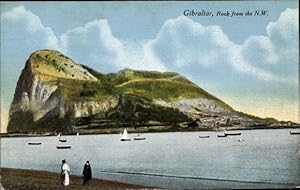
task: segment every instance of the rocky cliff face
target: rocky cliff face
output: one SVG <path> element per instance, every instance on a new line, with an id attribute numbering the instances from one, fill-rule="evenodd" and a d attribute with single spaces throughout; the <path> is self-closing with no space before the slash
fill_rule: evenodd
<path id="1" fill-rule="evenodd" d="M 31 54 L 20 76 L 17 84 L 13 101 L 10 110 L 10 118 L 8 126 L 8 132 L 40 132 L 63 131 L 69 132 L 78 127 L 94 128 L 101 127 L 119 127 L 123 125 L 136 125 L 141 124 L 146 125 L 154 122 L 162 124 L 177 124 L 185 122 L 190 122 L 196 119 L 210 122 L 209 125 L 215 125 L 216 119 L 209 118 L 222 118 L 222 120 L 237 114 L 230 106 L 205 91 L 179 74 L 170 72 L 163 73 L 151 71 L 139 71 L 126 69 L 114 74 L 101 74 L 85 66 L 76 63 L 69 58 L 59 52 L 48 50 L 41 50 Z"/>
<path id="2" fill-rule="evenodd" d="M 27 61 L 25 67 L 20 76 L 17 84 L 13 101 L 10 110 L 10 120 L 8 126 L 8 132 L 49 131 L 53 131 L 57 130 L 62 131 L 70 130 L 71 125 L 73 124 L 72 119 L 77 114 L 81 115 L 83 111 L 79 109 L 76 109 L 76 102 L 70 102 L 64 98 L 59 88 L 60 84 L 57 79 L 61 78 L 75 80 L 84 80 L 97 81 L 97 79 L 82 67 L 60 53 L 53 51 L 44 50 L 33 53 Z"/>

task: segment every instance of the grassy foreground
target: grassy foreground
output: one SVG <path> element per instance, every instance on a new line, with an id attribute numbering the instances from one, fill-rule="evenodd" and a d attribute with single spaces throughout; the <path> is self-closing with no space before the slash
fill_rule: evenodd
<path id="1" fill-rule="evenodd" d="M 150 189 L 154 189 L 138 185 L 129 184 L 118 182 L 111 181 L 107 180 L 93 179 L 91 180 L 89 185 L 82 185 L 82 180 L 80 176 L 76 176 L 70 175 L 70 185 L 65 187 L 60 186 L 59 181 L 61 176 L 57 173 L 42 171 L 32 170 L 18 169 L 4 168 L 0 168 L 1 182 L 5 190 L 27 190 L 31 189 L 48 190 L 66 189 L 73 190 L 81 190 L 85 189 L 92 190 L 116 189 L 120 190 L 125 189 L 127 190 L 132 189 L 144 189 L 142 190 Z"/>

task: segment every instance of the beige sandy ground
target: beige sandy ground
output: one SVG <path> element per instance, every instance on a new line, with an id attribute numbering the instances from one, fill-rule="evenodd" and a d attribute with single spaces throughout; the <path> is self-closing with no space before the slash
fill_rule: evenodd
<path id="1" fill-rule="evenodd" d="M 144 190 L 153 189 L 155 188 L 141 186 L 112 181 L 97 179 L 92 179 L 89 185 L 82 185 L 82 179 L 78 176 L 70 176 L 70 185 L 65 187 L 60 186 L 59 179 L 60 181 L 60 175 L 57 173 L 48 172 L 44 171 L 28 170 L 20 169 L 0 168 L 0 190 L 1 190 L 1 183 L 5 190 L 55 190 L 59 189 L 70 190 L 99 190 L 109 190 L 113 189 L 122 190 Z"/>

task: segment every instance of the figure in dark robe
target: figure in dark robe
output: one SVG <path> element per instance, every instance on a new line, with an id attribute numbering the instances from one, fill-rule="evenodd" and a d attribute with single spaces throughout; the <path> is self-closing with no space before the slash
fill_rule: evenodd
<path id="1" fill-rule="evenodd" d="M 89 182 L 92 178 L 92 171 L 91 166 L 89 162 L 90 161 L 86 161 L 85 166 L 84 164 L 84 168 L 82 174 L 83 181 L 83 185 L 88 184 Z"/>

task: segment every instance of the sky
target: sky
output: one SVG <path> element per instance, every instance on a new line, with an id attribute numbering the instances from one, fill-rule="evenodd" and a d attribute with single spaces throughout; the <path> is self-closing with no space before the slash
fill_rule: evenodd
<path id="1" fill-rule="evenodd" d="M 79 63 L 86 65 L 102 73 L 116 72 L 125 68 L 144 70 L 171 71 L 180 73 L 210 93 L 221 99 L 237 110 L 265 118 L 272 117 L 281 120 L 299 122 L 299 6 L 298 1 L 293 0 L 281 1 L 199 1 L 185 2 L 181 1 L 167 2 L 1 2 L 1 117 L 1 126 L 3 130 L 7 124 L 9 107 L 11 103 L 18 78 L 30 54 L 39 49 L 51 49 L 60 51 Z M 183 14 L 190 11 L 212 13 L 208 16 L 193 16 Z M 231 16 L 233 11 L 237 13 L 242 13 L 242 16 Z M 261 12 L 266 11 L 264 15 L 255 15 L 255 11 Z M 247 11 L 253 15 L 246 15 Z"/>

